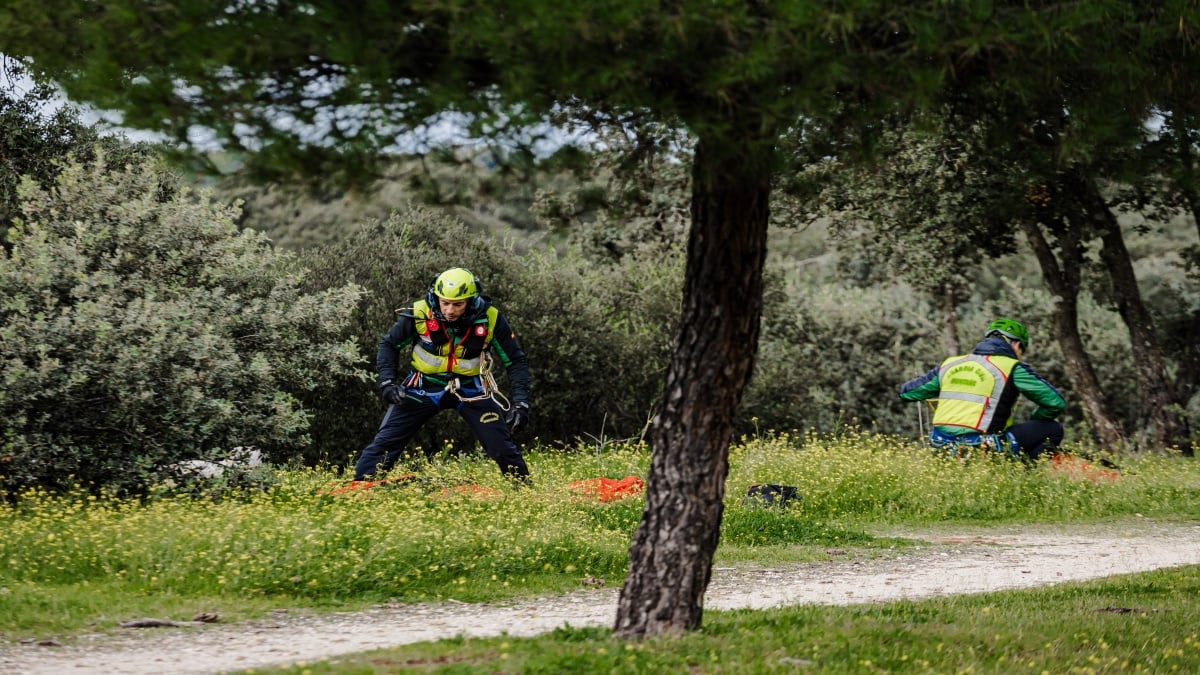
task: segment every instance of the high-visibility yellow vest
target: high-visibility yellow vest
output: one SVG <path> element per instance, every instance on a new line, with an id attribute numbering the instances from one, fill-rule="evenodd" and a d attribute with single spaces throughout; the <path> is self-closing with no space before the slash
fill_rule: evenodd
<path id="1" fill-rule="evenodd" d="M 413 313 L 417 337 L 412 354 L 411 364 L 414 369 L 425 374 L 451 374 L 467 376 L 479 375 L 482 367 L 482 353 L 490 344 L 499 312 L 494 306 L 488 306 L 484 314 L 476 318 L 453 344 L 446 326 L 434 316 L 428 303 L 422 299 L 413 304 Z"/>
<path id="2" fill-rule="evenodd" d="M 992 425 L 1011 374 L 1020 360 L 1000 355 L 978 355 L 972 354 L 947 358 L 939 368 L 939 400 L 931 423 L 935 426 L 964 427 L 986 433 Z M 1004 429 L 1012 423 L 1010 419 L 1004 421 Z"/>

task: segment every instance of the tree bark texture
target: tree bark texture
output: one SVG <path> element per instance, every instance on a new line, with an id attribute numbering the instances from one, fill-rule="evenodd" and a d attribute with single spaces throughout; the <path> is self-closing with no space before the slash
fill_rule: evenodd
<path id="1" fill-rule="evenodd" d="M 1189 349 L 1179 362 L 1175 382 L 1175 391 L 1179 401 L 1189 401 L 1196 392 L 1200 377 L 1200 362 L 1195 349 Z M 1195 128 L 1195 122 L 1200 121 L 1195 117 L 1177 113 L 1180 120 L 1192 120 L 1191 124 L 1179 124 L 1176 133 L 1178 158 L 1185 177 L 1198 176 L 1195 161 L 1196 152 L 1191 141 L 1190 135 L 1183 130 L 1187 128 Z M 1184 180 L 1175 188 L 1183 194 L 1187 205 L 1187 210 L 1193 218 L 1193 224 L 1200 235 L 1200 196 L 1190 180 Z M 1200 334 L 1200 313 L 1191 312 L 1191 331 L 1193 335 Z"/>
<path id="2" fill-rule="evenodd" d="M 959 333 L 957 306 L 959 293 L 955 284 L 947 281 L 943 286 L 940 298 L 943 329 L 942 331 L 943 345 L 947 354 L 962 354 L 963 350 Z"/>
<path id="3" fill-rule="evenodd" d="M 1124 434 L 1119 423 L 1111 411 L 1111 405 L 1102 390 L 1090 359 L 1084 347 L 1078 326 L 1078 299 L 1083 253 L 1079 228 L 1068 222 L 1062 223 L 1063 229 L 1058 238 L 1062 263 L 1057 258 L 1038 225 L 1031 220 L 1024 220 L 1021 225 L 1039 263 L 1044 281 L 1055 301 L 1055 330 L 1056 338 L 1064 357 L 1064 366 L 1072 387 L 1080 399 L 1082 408 L 1102 448 L 1114 450 L 1125 446 Z"/>
<path id="4" fill-rule="evenodd" d="M 754 359 L 760 330 L 770 182 L 769 167 L 750 164 L 732 152 L 715 151 L 701 139 L 694 156 L 691 214 L 681 321 L 665 382 L 663 406 L 651 429 L 652 456 L 643 515 L 631 546 L 629 572 L 620 596 L 614 630 L 617 635 L 635 638 L 694 630 L 701 626 L 704 593 L 710 580 L 713 555 L 718 543 L 734 418 Z"/>
<path id="5" fill-rule="evenodd" d="M 1192 128 L 1185 123 L 1180 125 L 1176 132 L 1177 144 L 1177 151 L 1180 163 L 1186 176 L 1193 176 L 1196 172 L 1194 157 L 1195 151 L 1190 136 L 1186 131 L 1187 128 Z M 1198 234 L 1200 234 L 1200 197 L 1190 183 L 1186 182 L 1178 188 L 1183 194 Z M 1190 116 L 1183 115 L 1178 111 L 1173 112 L 1182 119 L 1187 120 Z"/>
<path id="6" fill-rule="evenodd" d="M 1086 178 L 1085 198 L 1088 214 L 1102 241 L 1100 257 L 1108 273 L 1117 309 L 1129 332 L 1133 356 L 1143 399 L 1154 427 L 1154 442 L 1159 447 L 1177 445 L 1190 455 L 1189 431 L 1188 424 L 1182 413 L 1183 407 L 1176 396 L 1154 328 L 1153 321 L 1141 298 L 1138 283 L 1118 221 L 1104 200 L 1093 178 Z"/>

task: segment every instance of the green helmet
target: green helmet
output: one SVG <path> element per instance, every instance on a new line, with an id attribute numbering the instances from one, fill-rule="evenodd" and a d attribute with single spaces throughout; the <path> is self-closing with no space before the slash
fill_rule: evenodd
<path id="1" fill-rule="evenodd" d="M 472 298 L 478 294 L 478 284 L 473 274 L 468 270 L 461 268 L 451 268 L 440 274 L 435 281 L 432 290 L 440 298 L 451 301 L 457 301 Z"/>
<path id="2" fill-rule="evenodd" d="M 998 318 L 989 325 L 985 333 L 985 337 L 989 337 L 997 334 L 1013 340 L 1017 340 L 1021 345 L 1023 349 L 1028 349 L 1030 341 L 1029 333 L 1025 326 L 1019 322 L 1015 320 L 1007 318 Z"/>

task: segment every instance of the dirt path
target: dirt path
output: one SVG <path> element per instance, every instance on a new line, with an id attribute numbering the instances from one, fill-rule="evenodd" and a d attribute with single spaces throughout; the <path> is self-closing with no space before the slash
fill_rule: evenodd
<path id="1" fill-rule="evenodd" d="M 890 533 L 923 540 L 929 545 L 871 561 L 841 560 L 776 569 L 742 570 L 716 567 L 704 604 L 711 609 L 758 608 L 807 603 L 848 604 L 1020 588 L 1200 563 L 1200 524 L 1167 525 L 1137 522 L 1103 527 L 1033 528 Z M 49 675 L 96 673 L 112 674 L 219 673 L 273 665 L 324 660 L 352 652 L 457 636 L 536 635 L 566 624 L 578 627 L 610 625 L 615 617 L 617 589 L 596 589 L 527 601 L 476 605 L 456 602 L 404 605 L 353 613 L 301 616 L 281 612 L 276 618 L 233 625 L 207 624 L 194 627 L 129 629 L 117 635 L 86 635 L 65 645 L 0 644 L 0 672 Z"/>

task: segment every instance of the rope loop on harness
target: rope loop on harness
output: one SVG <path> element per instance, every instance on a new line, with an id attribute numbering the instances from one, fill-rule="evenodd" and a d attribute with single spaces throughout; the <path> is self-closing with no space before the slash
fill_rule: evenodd
<path id="1" fill-rule="evenodd" d="M 486 350 L 480 354 L 480 373 L 479 378 L 481 393 L 476 396 L 464 396 L 460 391 L 462 387 L 462 381 L 458 378 L 453 378 L 447 383 L 445 390 L 455 396 L 461 402 L 465 403 L 478 401 L 490 398 L 495 401 L 504 412 L 508 412 L 512 404 L 500 390 L 492 374 L 492 359 L 488 358 Z"/>

